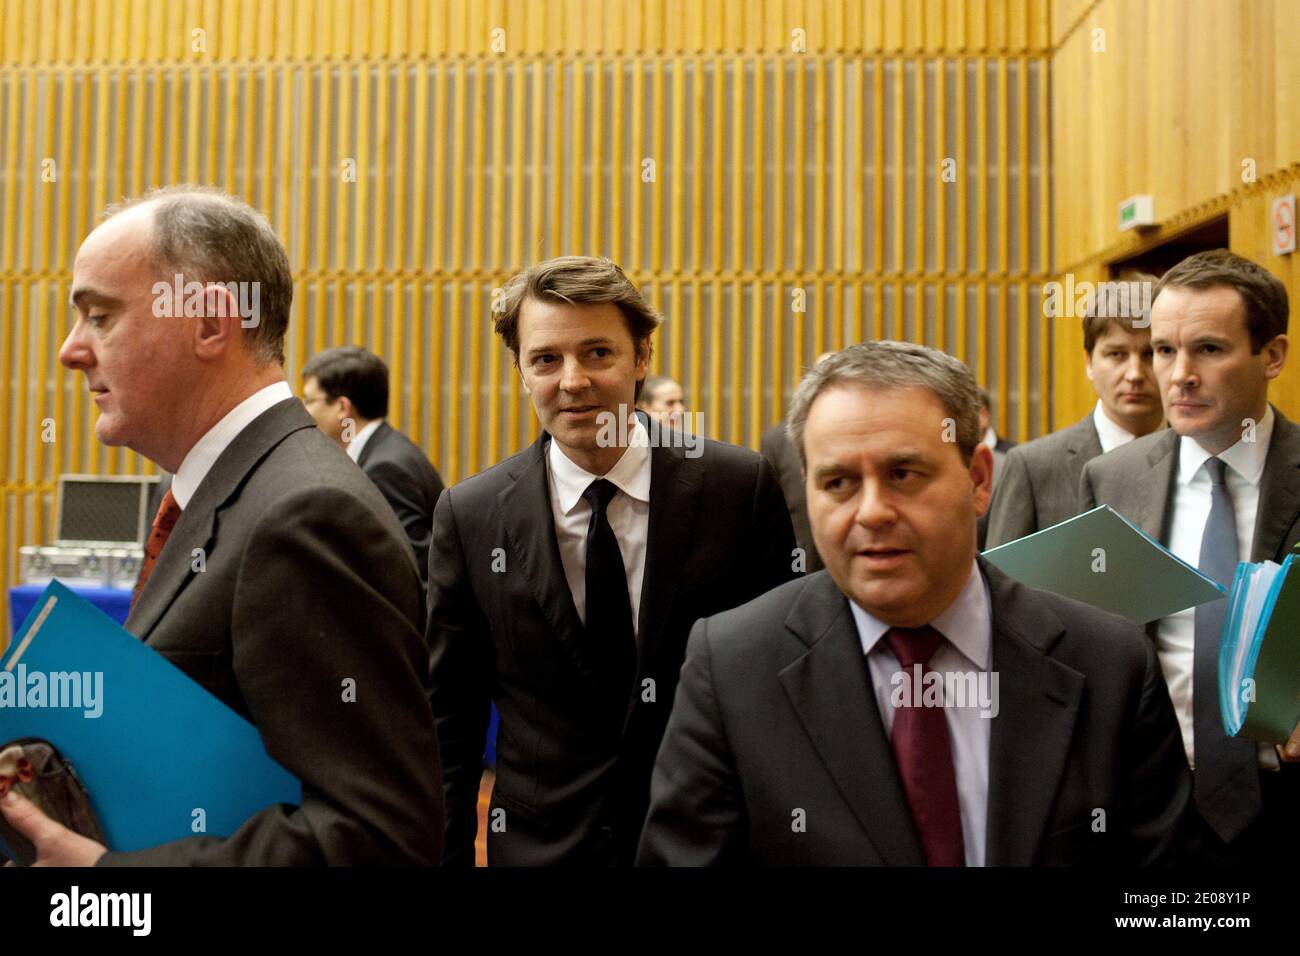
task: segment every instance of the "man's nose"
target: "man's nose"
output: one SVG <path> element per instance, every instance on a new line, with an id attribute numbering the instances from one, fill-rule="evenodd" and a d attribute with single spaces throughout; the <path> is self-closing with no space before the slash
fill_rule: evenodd
<path id="1" fill-rule="evenodd" d="M 896 513 L 887 495 L 883 491 L 879 482 L 868 480 L 862 483 L 855 522 L 867 528 L 876 528 L 893 522 L 896 518 Z"/>
<path id="2" fill-rule="evenodd" d="M 582 365 L 577 359 L 565 359 L 560 384 L 561 389 L 567 392 L 581 392 L 589 386 L 590 379 Z"/>
<path id="3" fill-rule="evenodd" d="M 93 364 L 93 354 L 84 334 L 84 325 L 79 319 L 73 326 L 60 348 L 58 357 L 61 364 L 70 369 L 77 370 L 83 370 Z"/>

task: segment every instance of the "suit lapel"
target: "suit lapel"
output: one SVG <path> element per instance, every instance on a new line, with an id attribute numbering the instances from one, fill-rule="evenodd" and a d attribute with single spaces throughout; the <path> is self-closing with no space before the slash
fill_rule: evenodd
<path id="1" fill-rule="evenodd" d="M 652 448 L 649 520 L 644 575 L 639 603 L 638 630 L 642 662 L 649 662 L 664 627 L 697 527 L 696 523 L 703 481 L 703 464 L 700 458 L 686 458 L 684 448 L 656 446 Z"/>
<path id="2" fill-rule="evenodd" d="M 993 620 L 992 670 L 999 675 L 998 712 L 991 726 L 988 781 L 986 865 L 993 866 L 1025 866 L 1033 864 L 1043 838 L 1073 736 L 1085 679 L 1079 673 L 1047 655 L 1065 629 L 1060 619 L 1032 600 L 1030 593 L 980 558 L 980 566 L 989 585 Z"/>
<path id="3" fill-rule="evenodd" d="M 1279 561 L 1285 558 L 1286 537 L 1300 514 L 1300 427 L 1291 422 L 1274 409 L 1275 417 L 1272 436 L 1261 479 L 1251 560 L 1256 562 L 1268 560 Z"/>
<path id="4" fill-rule="evenodd" d="M 1148 478 L 1134 482 L 1133 492 L 1139 501 L 1139 507 L 1135 509 L 1139 528 L 1150 537 L 1164 545 L 1167 541 L 1166 532 L 1167 518 L 1171 512 L 1178 457 L 1179 436 L 1171 428 L 1166 430 L 1147 454 L 1147 463 L 1150 470 Z"/>
<path id="5" fill-rule="evenodd" d="M 240 488 L 247 476 L 276 445 L 292 432 L 316 426 L 297 397 L 278 403 L 258 417 L 236 436 L 218 458 L 183 511 L 157 560 L 154 570 L 126 622 L 127 629 L 145 641 L 161 618 L 194 574 L 194 549 L 201 548 L 206 556 L 212 551 L 216 513 Z"/>
<path id="6" fill-rule="evenodd" d="M 545 458 L 548 435 L 543 431 L 522 459 L 518 470 L 510 474 L 515 480 L 498 495 L 503 524 L 514 556 L 550 626 L 566 653 L 585 677 L 592 673 L 583 653 L 583 625 L 577 613 L 564 571 L 554 526 Z"/>
<path id="7" fill-rule="evenodd" d="M 1071 428 L 1067 451 L 1066 466 L 1070 490 L 1077 496 L 1080 488 L 1082 471 L 1087 462 L 1102 454 L 1100 441 L 1091 412 L 1087 417 Z"/>
<path id="8" fill-rule="evenodd" d="M 379 424 L 366 443 L 357 459 L 358 466 L 363 468 L 377 447 L 383 443 L 391 429 L 386 421 Z"/>
<path id="9" fill-rule="evenodd" d="M 808 646 L 808 651 L 780 672 L 779 678 L 793 708 L 841 794 L 886 865 L 924 865 L 924 858 L 868 677 L 867 665 L 848 603 L 826 572 L 818 572 L 798 597 L 784 625 Z"/>

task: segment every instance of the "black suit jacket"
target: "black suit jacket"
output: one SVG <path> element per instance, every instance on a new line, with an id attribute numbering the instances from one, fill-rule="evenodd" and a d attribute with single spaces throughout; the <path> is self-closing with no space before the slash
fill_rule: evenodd
<path id="1" fill-rule="evenodd" d="M 358 458 L 358 464 L 379 489 L 396 514 L 410 543 L 423 582 L 427 569 L 433 510 L 445 485 L 439 474 L 422 451 L 405 435 L 383 421 L 368 439 Z"/>
<path id="2" fill-rule="evenodd" d="M 296 397 L 277 404 L 249 424 L 221 454 L 180 516 L 125 626 L 258 728 L 269 754 L 302 781 L 302 805 L 274 805 L 254 815 L 228 839 L 199 835 L 138 852 L 106 854 L 103 865 L 436 863 L 442 850 L 443 810 L 436 734 L 424 687 L 427 654 L 420 641 L 420 581 L 400 527 L 378 491 L 316 426 Z M 355 702 L 344 701 L 344 680 L 355 681 Z"/>
<path id="3" fill-rule="evenodd" d="M 592 718 L 592 685 L 581 648 L 583 629 L 567 584 L 555 534 L 548 489 L 547 434 L 529 448 L 444 492 L 436 506 L 430 563 L 428 639 L 432 656 L 432 699 L 443 756 L 448 817 L 445 863 L 473 866 L 478 794 L 490 701 L 495 698 L 500 717 L 495 785 L 489 818 L 488 855 L 491 865 L 631 862 L 648 798 L 650 770 L 668 717 L 689 630 L 697 618 L 738 605 L 791 578 L 794 541 L 784 500 L 768 465 L 754 452 L 715 441 L 704 440 L 699 457 L 687 457 L 681 447 L 653 447 L 647 551 L 639 614 L 639 672 L 623 729 Z"/>
<path id="4" fill-rule="evenodd" d="M 824 567 L 813 540 L 808 513 L 802 461 L 799 452 L 788 437 L 784 421 L 769 428 L 762 434 L 760 447 L 761 452 L 776 473 L 789 511 L 797 545 L 804 550 L 806 558 L 805 569 L 807 573 L 812 573 Z"/>
<path id="5" fill-rule="evenodd" d="M 924 865 L 924 857 L 880 716 L 850 605 L 825 571 L 774 590 L 749 604 L 695 625 L 671 719 L 654 771 L 651 802 L 637 860 L 642 864 Z M 1018 584 L 979 558 L 991 594 L 992 668 L 1000 675 L 999 706 L 990 735 L 986 857 L 987 865 L 1055 865 L 1095 861 L 1149 864 L 1167 859 L 1190 788 L 1176 722 L 1155 655 L 1137 627 L 1114 615 Z M 802 809 L 803 832 L 792 825 Z"/>

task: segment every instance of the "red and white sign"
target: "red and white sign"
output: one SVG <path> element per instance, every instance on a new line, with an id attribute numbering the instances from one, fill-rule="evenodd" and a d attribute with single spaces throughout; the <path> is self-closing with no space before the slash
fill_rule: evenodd
<path id="1" fill-rule="evenodd" d="M 1272 251 L 1274 255 L 1290 254 L 1296 250 L 1296 203 L 1294 193 L 1273 199 L 1270 220 L 1270 229 L 1272 240 Z"/>

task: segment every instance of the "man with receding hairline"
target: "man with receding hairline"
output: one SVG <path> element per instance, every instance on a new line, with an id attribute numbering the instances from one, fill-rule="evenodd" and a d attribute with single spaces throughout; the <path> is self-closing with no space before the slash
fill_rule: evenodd
<path id="1" fill-rule="evenodd" d="M 421 618 L 419 575 L 397 519 L 377 489 L 316 427 L 285 381 L 283 348 L 293 293 L 287 255 L 265 218 L 237 199 L 215 190 L 175 186 L 116 208 L 84 241 L 74 263 L 72 293 L 77 318 L 59 353 L 65 367 L 83 372 L 100 413 L 94 429 L 104 445 L 130 447 L 175 475 L 155 518 L 127 629 L 257 727 L 269 755 L 302 781 L 302 804 L 267 806 L 229 835 L 194 836 L 134 852 L 114 852 L 57 824 L 12 792 L 0 804 L 8 821 L 34 843 L 40 865 L 296 865 L 436 862 L 441 852 L 443 811 L 437 740 L 425 692 L 427 658 L 418 630 Z M 239 300 L 259 303 L 258 315 L 242 315 Z M 122 760 L 133 758 L 132 741 L 122 740 Z"/>

